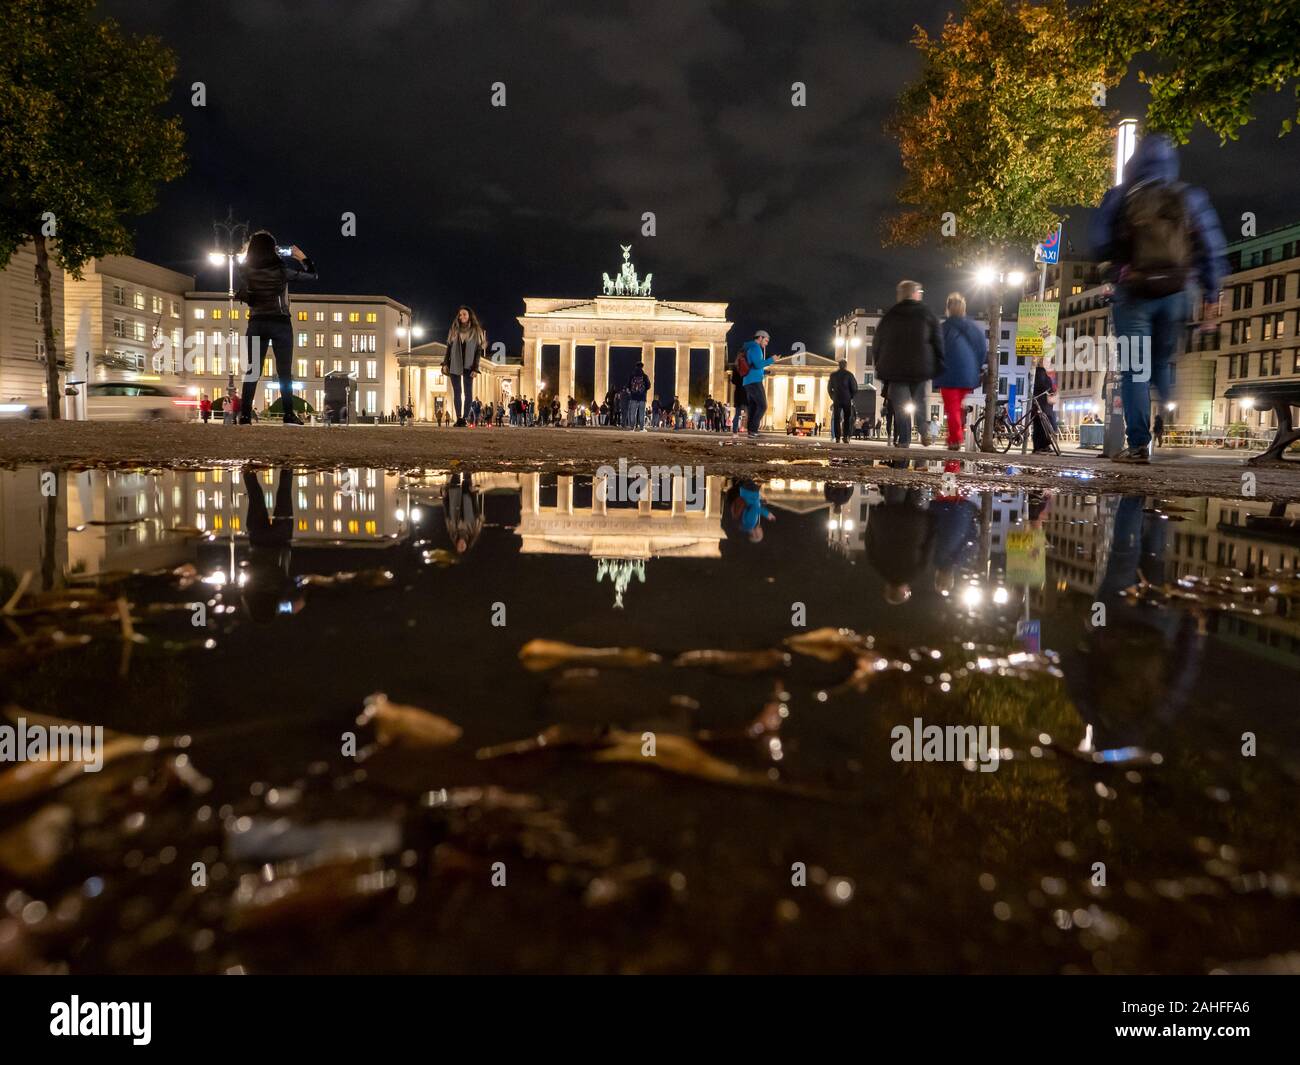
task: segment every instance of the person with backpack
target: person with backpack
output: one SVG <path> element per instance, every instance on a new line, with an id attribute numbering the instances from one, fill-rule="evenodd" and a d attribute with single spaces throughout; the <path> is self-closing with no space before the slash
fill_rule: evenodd
<path id="1" fill-rule="evenodd" d="M 857 391 L 857 382 L 852 373 L 847 368 L 847 359 L 840 359 L 837 370 L 828 377 L 828 390 L 832 403 L 832 428 L 833 442 L 848 442 L 853 423 L 852 403 Z"/>
<path id="2" fill-rule="evenodd" d="M 1168 399 L 1171 362 L 1190 313 L 1189 285 L 1198 282 L 1206 322 L 1217 317 L 1221 283 L 1226 273 L 1225 242 L 1217 216 L 1205 191 L 1179 182 L 1177 151 L 1171 139 L 1161 133 L 1144 136 L 1124 170 L 1123 182 L 1108 191 L 1089 222 L 1089 235 L 1096 260 L 1107 263 L 1114 288 L 1112 311 L 1115 336 L 1126 338 L 1130 355 L 1144 342 L 1149 344 L 1150 358 L 1120 369 L 1127 447 L 1113 461 L 1144 464 L 1150 461 L 1152 382 L 1163 400 Z"/>
<path id="3" fill-rule="evenodd" d="M 770 337 L 766 330 L 759 330 L 751 341 L 746 342 L 737 358 L 736 369 L 741 375 L 744 392 L 743 402 L 746 410 L 747 434 L 750 439 L 756 439 L 767 407 L 766 397 L 763 384 L 765 368 L 774 361 L 765 354 Z M 738 428 L 738 421 L 733 423 L 733 436 Z"/>
<path id="4" fill-rule="evenodd" d="M 921 301 L 923 287 L 915 281 L 903 280 L 896 287 L 897 303 L 880 319 L 873 344 L 873 351 L 877 375 L 882 382 L 893 413 L 896 446 L 910 448 L 913 413 L 922 416 L 919 423 L 922 446 L 929 446 L 929 427 L 924 415 L 927 405 L 929 382 L 943 374 L 945 368 L 942 332 L 937 318 Z"/>
<path id="5" fill-rule="evenodd" d="M 645 431 L 645 416 L 646 398 L 650 383 L 642 362 L 638 362 L 629 379 L 628 388 L 628 423 L 627 428 L 633 431 Z"/>
<path id="6" fill-rule="evenodd" d="M 940 392 L 946 417 L 948 446 L 949 450 L 961 450 L 965 437 L 963 401 L 981 382 L 980 372 L 985 360 L 985 337 L 980 327 L 966 316 L 966 300 L 960 292 L 953 292 L 946 298 L 946 313 L 942 326 L 942 336 L 945 365 L 943 371 L 931 382 Z"/>

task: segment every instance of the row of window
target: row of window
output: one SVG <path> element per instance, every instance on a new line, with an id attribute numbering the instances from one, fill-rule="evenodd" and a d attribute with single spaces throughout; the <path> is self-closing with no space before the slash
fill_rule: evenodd
<path id="1" fill-rule="evenodd" d="M 1229 253 L 1228 257 L 1230 273 L 1246 269 L 1269 265 L 1274 262 L 1288 260 L 1300 254 L 1300 242 L 1287 242 L 1278 247 L 1256 250 L 1243 257 L 1243 252 L 1239 251 Z"/>
<path id="2" fill-rule="evenodd" d="M 114 306 L 129 307 L 142 311 L 146 309 L 146 293 L 140 290 L 127 290 L 123 285 L 114 285 L 112 299 Z M 180 317 L 180 308 L 179 301 L 175 299 L 165 299 L 162 295 L 152 294 L 147 297 L 148 309 L 154 314 L 163 314 L 164 304 L 169 304 L 171 317 Z"/>
<path id="3" fill-rule="evenodd" d="M 211 308 L 195 307 L 193 314 L 194 320 L 224 320 L 228 312 L 230 320 L 239 320 L 244 312 L 239 308 L 228 309 L 217 307 Z M 373 324 L 378 321 L 377 312 L 364 312 L 352 311 L 346 313 L 346 322 L 357 323 L 363 322 Z M 315 311 L 309 319 L 309 311 L 300 310 L 296 312 L 297 320 L 303 322 L 311 320 L 322 323 L 326 320 L 324 311 Z M 329 319 L 337 324 L 345 321 L 345 312 L 333 310 Z"/>
<path id="4" fill-rule="evenodd" d="M 1261 305 L 1285 301 L 1287 290 L 1287 274 L 1280 274 L 1262 279 L 1262 292 Z M 1232 307 L 1234 311 L 1253 307 L 1255 281 L 1232 285 Z"/>
<path id="5" fill-rule="evenodd" d="M 211 360 L 206 360 L 203 353 L 195 353 L 193 361 L 193 374 L 203 374 L 209 372 L 214 375 L 221 375 L 227 373 L 225 357 L 218 352 L 213 354 Z M 373 381 L 378 380 L 377 360 L 371 359 L 365 361 L 365 380 Z M 326 359 L 316 359 L 311 364 L 313 370 L 312 377 L 323 378 L 326 372 Z M 296 371 L 299 378 L 308 378 L 308 359 L 296 359 Z M 273 357 L 269 355 L 264 358 L 263 367 L 263 376 L 273 376 Z M 351 360 L 349 364 L 349 373 L 355 377 L 361 378 L 361 364 L 359 360 Z M 344 362 L 340 359 L 333 359 L 331 371 L 342 371 Z"/>
<path id="6" fill-rule="evenodd" d="M 1292 312 L 1276 312 L 1259 317 L 1260 326 L 1258 337 L 1263 340 L 1282 339 L 1287 335 L 1286 317 L 1287 313 L 1293 313 L 1293 326 L 1295 333 L 1300 333 L 1300 309 Z M 1230 344 L 1247 343 L 1255 339 L 1254 318 L 1235 319 L 1229 323 L 1229 340 Z"/>
<path id="7" fill-rule="evenodd" d="M 1293 350 L 1288 352 L 1274 350 L 1270 352 L 1246 353 L 1239 355 L 1230 355 L 1228 359 L 1228 379 L 1255 377 L 1281 376 L 1285 364 L 1287 374 L 1300 373 L 1300 351 Z M 1252 358 L 1256 359 L 1256 372 L 1252 376 L 1251 367 Z"/>

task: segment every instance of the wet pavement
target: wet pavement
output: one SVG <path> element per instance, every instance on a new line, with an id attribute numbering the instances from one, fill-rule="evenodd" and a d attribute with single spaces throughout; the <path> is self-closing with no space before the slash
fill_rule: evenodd
<path id="1" fill-rule="evenodd" d="M 1300 653 L 1300 507 L 1247 499 L 1165 498 L 977 487 L 966 481 L 832 481 L 829 465 L 757 482 L 674 476 L 647 492 L 619 477 L 417 469 L 0 472 L 0 694 L 10 726 L 53 726 L 43 716 L 104 727 L 101 770 L 51 762 L 0 766 L 0 970 L 95 972 L 568 971 L 1207 972 L 1294 969 L 1300 945 L 1295 797 L 1300 774 L 1300 725 L 1293 708 Z"/>

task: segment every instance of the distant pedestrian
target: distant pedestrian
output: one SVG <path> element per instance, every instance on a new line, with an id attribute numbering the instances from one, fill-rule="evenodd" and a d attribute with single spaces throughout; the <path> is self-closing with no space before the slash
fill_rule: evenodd
<path id="1" fill-rule="evenodd" d="M 651 383 L 645 372 L 643 363 L 638 361 L 628 381 L 628 397 L 629 421 L 628 428 L 634 431 L 645 431 L 645 415 L 646 397 Z"/>
<path id="2" fill-rule="evenodd" d="M 855 377 L 847 368 L 848 364 L 846 359 L 840 359 L 837 370 L 832 373 L 828 379 L 828 390 L 832 405 L 832 432 L 833 442 L 848 442 L 853 422 L 853 401 L 858 389 Z"/>
<path id="3" fill-rule="evenodd" d="M 205 396 L 200 399 L 199 407 L 201 418 L 205 424 L 210 421 L 212 410 L 212 401 Z"/>
<path id="4" fill-rule="evenodd" d="M 1178 182 L 1178 157 L 1173 141 L 1163 134 L 1148 134 L 1140 142 L 1124 170 L 1124 180 L 1108 192 L 1090 220 L 1089 233 L 1095 259 L 1109 265 L 1109 275 L 1115 285 L 1111 308 L 1115 335 L 1126 340 L 1131 352 L 1145 339 L 1150 344 L 1151 364 L 1120 369 L 1127 445 L 1114 461 L 1133 463 L 1148 463 L 1151 437 L 1151 384 L 1166 402 L 1170 396 L 1170 366 L 1190 313 L 1189 284 L 1198 282 L 1203 303 L 1203 319 L 1208 322 L 1217 317 L 1221 283 L 1226 272 L 1225 243 L 1217 215 L 1205 191 Z"/>
<path id="5" fill-rule="evenodd" d="M 933 380 L 933 386 L 940 391 L 947 424 L 947 441 L 949 450 L 960 450 L 965 440 L 965 415 L 963 401 L 981 382 L 980 368 L 986 361 L 984 333 L 977 324 L 966 316 L 966 300 L 960 292 L 952 292 L 945 301 L 947 314 L 942 323 L 943 356 L 944 368 Z"/>
<path id="6" fill-rule="evenodd" d="M 913 415 L 919 414 L 923 419 L 928 397 L 928 383 L 944 371 L 943 341 L 938 320 L 921 301 L 923 287 L 915 281 L 905 280 L 897 285 L 897 301 L 880 320 L 873 344 L 873 353 L 878 377 L 887 383 L 886 389 L 894 417 L 894 443 L 903 448 L 910 447 Z M 921 442 L 924 447 L 929 445 L 929 425 L 922 419 L 920 423 Z"/>

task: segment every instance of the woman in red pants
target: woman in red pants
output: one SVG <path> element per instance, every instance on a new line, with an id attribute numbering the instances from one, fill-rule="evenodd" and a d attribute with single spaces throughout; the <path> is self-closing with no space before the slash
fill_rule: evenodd
<path id="1" fill-rule="evenodd" d="M 979 385 L 981 367 L 984 361 L 985 337 L 980 327 L 966 316 L 966 301 L 960 293 L 954 292 L 948 296 L 946 303 L 947 315 L 942 324 L 944 355 L 944 368 L 934 380 L 932 385 L 941 392 L 947 423 L 948 446 L 950 450 L 959 450 L 963 445 L 965 433 L 963 403 L 964 397 Z"/>

